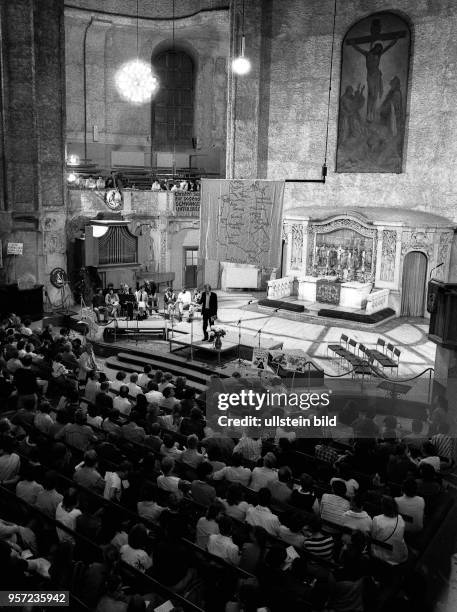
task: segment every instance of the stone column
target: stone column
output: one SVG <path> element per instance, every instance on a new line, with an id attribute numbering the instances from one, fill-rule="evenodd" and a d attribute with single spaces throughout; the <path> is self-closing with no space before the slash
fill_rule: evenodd
<path id="1" fill-rule="evenodd" d="M 65 140 L 64 33 L 64 0 L 3 0 L 0 4 L 0 22 L 2 41 L 1 55 L 2 79 L 1 104 L 4 132 L 0 147 L 4 163 L 4 189 L 0 197 L 0 205 L 3 210 L 0 229 L 0 239 L 24 243 L 23 255 L 16 258 L 14 262 L 6 262 L 9 272 L 7 280 L 14 281 L 25 273 L 31 273 L 39 283 L 48 284 L 49 273 L 54 266 L 66 269 L 65 235 L 64 144 Z"/>

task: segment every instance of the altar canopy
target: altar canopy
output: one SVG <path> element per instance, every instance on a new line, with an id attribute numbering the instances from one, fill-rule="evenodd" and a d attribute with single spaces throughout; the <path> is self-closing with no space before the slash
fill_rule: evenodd
<path id="1" fill-rule="evenodd" d="M 277 268 L 280 262 L 282 237 L 282 220 L 284 181 L 211 179 L 202 179 L 200 219 L 200 252 L 203 259 L 244 264 L 250 264 L 260 268 Z"/>

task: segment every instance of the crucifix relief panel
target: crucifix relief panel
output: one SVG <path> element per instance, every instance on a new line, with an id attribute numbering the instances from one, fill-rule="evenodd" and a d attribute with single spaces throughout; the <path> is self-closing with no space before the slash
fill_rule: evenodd
<path id="1" fill-rule="evenodd" d="M 343 39 L 337 153 L 337 172 L 402 173 L 403 151 L 407 104 L 408 76 L 410 57 L 410 32 L 408 24 L 396 14 L 385 12 L 374 14 L 354 24 Z"/>

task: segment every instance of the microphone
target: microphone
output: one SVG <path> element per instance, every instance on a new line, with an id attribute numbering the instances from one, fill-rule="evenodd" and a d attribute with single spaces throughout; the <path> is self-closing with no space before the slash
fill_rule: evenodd
<path id="1" fill-rule="evenodd" d="M 444 265 L 444 262 L 441 262 L 432 269 L 429 276 L 429 280 L 431 279 L 433 272 L 437 271 L 436 270 Z"/>

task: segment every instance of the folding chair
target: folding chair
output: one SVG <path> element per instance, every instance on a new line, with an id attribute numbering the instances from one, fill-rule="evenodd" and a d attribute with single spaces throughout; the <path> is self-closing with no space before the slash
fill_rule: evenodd
<path id="1" fill-rule="evenodd" d="M 342 334 L 340 338 L 340 344 L 327 344 L 327 355 L 328 357 L 329 350 L 333 353 L 339 364 L 340 364 L 342 360 L 345 356 L 347 352 L 347 346 L 348 338 L 346 335 Z M 342 346 L 343 342 L 345 345 L 345 347 Z"/>
<path id="2" fill-rule="evenodd" d="M 382 352 L 385 352 L 386 343 L 385 340 L 379 337 L 377 340 L 376 349 L 378 349 L 378 347 L 381 347 Z"/>

